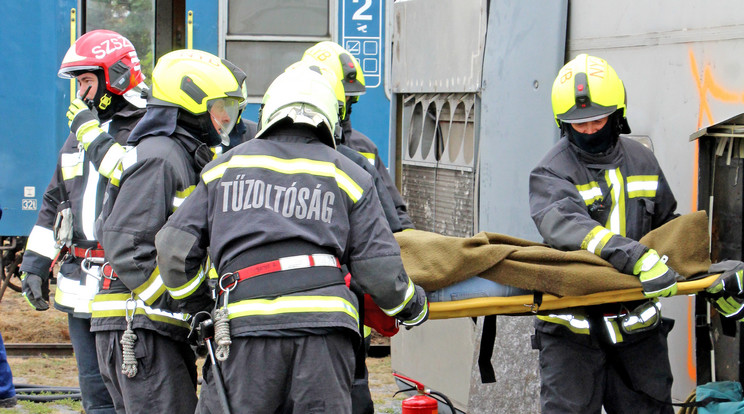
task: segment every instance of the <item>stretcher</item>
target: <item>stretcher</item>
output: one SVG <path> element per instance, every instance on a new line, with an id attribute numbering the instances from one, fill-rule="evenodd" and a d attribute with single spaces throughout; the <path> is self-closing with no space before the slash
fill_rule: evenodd
<path id="1" fill-rule="evenodd" d="M 405 269 L 413 281 L 430 293 L 478 276 L 505 286 L 512 286 L 527 292 L 542 292 L 542 294 L 523 294 L 519 296 L 494 296 L 430 303 L 430 319 L 441 319 L 493 315 L 515 315 L 575 307 L 644 299 L 638 277 L 619 272 L 613 265 L 587 251 L 560 251 L 543 244 L 494 233 L 482 232 L 467 238 L 445 236 L 429 232 L 411 230 L 394 234 L 401 248 L 401 255 Z M 709 243 L 707 214 L 702 210 L 676 218 L 641 238 L 641 243 L 668 257 L 667 264 L 681 275 L 684 281 L 679 282 L 677 295 L 693 294 L 702 291 L 713 283 L 718 275 L 700 276 L 706 275 L 711 264 L 708 249 Z"/>
<path id="2" fill-rule="evenodd" d="M 431 302 L 429 319 L 444 319 L 493 315 L 521 315 L 533 313 L 540 311 L 554 310 L 580 306 L 584 306 L 644 299 L 641 287 L 600 292 L 579 296 L 566 296 L 560 297 L 549 294 L 543 294 L 541 304 L 537 305 L 534 295 L 523 295 L 504 297 L 485 297 L 443 302 Z M 676 296 L 695 294 L 706 289 L 718 278 L 720 274 L 712 274 L 699 279 L 679 282 Z"/>

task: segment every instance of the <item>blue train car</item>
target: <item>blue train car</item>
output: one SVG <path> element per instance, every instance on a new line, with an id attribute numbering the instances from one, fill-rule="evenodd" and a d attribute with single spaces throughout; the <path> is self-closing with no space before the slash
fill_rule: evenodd
<path id="1" fill-rule="evenodd" d="M 0 139 L 0 204 L 4 212 L 0 225 L 0 236 L 27 236 L 35 222 L 44 192 L 54 169 L 58 152 L 68 133 L 65 111 L 75 88 L 69 81 L 57 77 L 58 67 L 71 42 L 82 33 L 100 28 L 118 31 L 128 37 L 137 49 L 145 75 L 149 75 L 158 57 L 172 50 L 188 47 L 205 50 L 232 61 L 249 74 L 250 103 L 244 117 L 256 121 L 261 98 L 268 84 L 290 64 L 300 59 L 304 50 L 318 41 L 331 40 L 343 45 L 358 57 L 366 74 L 367 93 L 354 108 L 353 121 L 355 128 L 367 134 L 378 146 L 383 161 L 387 163 L 389 147 L 390 102 L 385 92 L 384 76 L 385 58 L 385 2 L 381 0 L 361 0 L 263 1 L 148 0 L 125 2 L 106 0 L 29 0 L 8 3 L 0 19 L 0 36 L 10 52 L 3 54 L 3 70 L 8 76 L 0 89 L 4 113 L 10 115 Z"/>
<path id="2" fill-rule="evenodd" d="M 76 7 L 76 0 L 59 0 L 52 2 L 41 0 L 31 0 L 22 2 L 7 2 L 0 18 L 0 38 L 6 49 L 1 58 L 5 80 L 0 87 L 0 104 L 6 120 L 0 140 L 0 204 L 3 210 L 3 217 L 0 221 L 0 236 L 27 236 L 36 219 L 43 195 L 55 168 L 58 151 L 69 132 L 65 115 L 71 90 L 70 82 L 57 78 L 57 69 L 70 44 L 71 30 L 77 23 L 71 20 L 70 10 Z"/>

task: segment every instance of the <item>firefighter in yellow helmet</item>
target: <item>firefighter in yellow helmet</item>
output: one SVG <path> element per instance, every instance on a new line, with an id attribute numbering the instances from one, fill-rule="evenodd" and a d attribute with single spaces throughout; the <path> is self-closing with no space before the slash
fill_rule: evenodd
<path id="1" fill-rule="evenodd" d="M 101 289 L 93 300 L 91 329 L 96 335 L 96 346 L 102 374 L 118 412 L 193 412 L 197 404 L 195 355 L 187 341 L 190 315 L 204 309 L 211 309 L 213 302 L 205 286 L 190 292 L 194 301 L 180 302 L 177 294 L 167 292 L 156 263 L 155 236 L 157 232 L 195 187 L 201 170 L 214 156 L 213 148 L 227 141 L 244 99 L 242 88 L 246 75 L 230 62 L 200 50 L 178 50 L 160 57 L 153 71 L 151 93 L 148 98 L 146 114 L 130 134 L 128 144 L 135 147 L 127 151 L 111 178 L 95 231 L 104 248 L 105 260 Z M 185 240 L 174 247 L 183 248 Z"/>
<path id="2" fill-rule="evenodd" d="M 316 44 L 305 51 L 302 58 L 303 61 L 325 65 L 332 70 L 341 81 L 345 92 L 346 98 L 340 122 L 343 131 L 340 142 L 363 155 L 377 170 L 379 175 L 384 182 L 388 193 L 394 203 L 398 219 L 391 223 L 394 232 L 396 231 L 415 228 L 407 212 L 407 207 L 386 167 L 380 158 L 378 149 L 371 139 L 359 131 L 352 128 L 351 121 L 352 106 L 359 101 L 361 95 L 366 94 L 366 85 L 363 71 L 359 62 L 354 56 L 341 46 L 331 41 L 324 41 Z"/>
<path id="3" fill-rule="evenodd" d="M 631 132 L 626 117 L 625 87 L 613 68 L 603 59 L 582 54 L 567 63 L 556 76 L 552 91 L 552 104 L 556 122 L 561 130 L 561 139 L 531 172 L 529 184 L 531 215 L 546 244 L 561 250 L 586 250 L 606 260 L 621 272 L 639 277 L 646 300 L 566 309 L 539 315 L 535 321 L 536 334 L 533 346 L 540 351 L 542 413 L 600 413 L 602 405 L 608 412 L 627 413 L 672 413 L 671 398 L 672 375 L 668 356 L 667 335 L 673 325 L 673 320 L 662 318 L 657 297 L 676 294 L 678 274 L 665 264 L 667 258 L 637 241 L 648 232 L 677 217 L 675 197 L 652 151 L 641 144 L 619 134 Z"/>
<path id="4" fill-rule="evenodd" d="M 429 311 L 424 291 L 410 280 L 402 265 L 399 247 L 386 223 L 370 175 L 334 149 L 338 131 L 338 100 L 329 82 L 318 72 L 305 67 L 282 72 L 270 85 L 263 99 L 256 138 L 232 149 L 205 167 L 195 190 L 157 235 L 158 264 L 169 291 L 181 291 L 181 302 L 200 302 L 182 287 L 197 286 L 198 265 L 209 253 L 220 276 L 216 289 L 215 338 L 219 371 L 224 380 L 228 406 L 242 413 L 306 412 L 351 413 L 350 389 L 354 370 L 354 348 L 359 342 L 359 303 L 345 282 L 341 266 L 348 266 L 357 281 L 390 315 L 411 326 L 425 322 Z M 221 412 L 219 381 L 208 377 L 200 395 L 199 412 Z M 217 331 L 228 332 L 229 342 L 217 338 Z"/>

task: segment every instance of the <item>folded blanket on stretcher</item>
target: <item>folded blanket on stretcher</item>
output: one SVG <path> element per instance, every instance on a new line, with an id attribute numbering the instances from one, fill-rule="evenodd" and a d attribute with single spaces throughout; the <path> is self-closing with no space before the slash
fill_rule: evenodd
<path id="1" fill-rule="evenodd" d="M 551 248 L 543 244 L 496 233 L 482 232 L 468 238 L 450 237 L 418 230 L 409 230 L 394 234 L 401 248 L 401 254 L 405 268 L 412 280 L 428 291 L 437 290 L 477 275 L 502 284 L 548 293 L 558 296 L 580 296 L 600 292 L 641 287 L 638 277 L 620 273 L 606 261 L 587 251 L 576 251 L 566 252 Z M 707 272 L 710 262 L 708 248 L 709 244 L 707 215 L 703 210 L 678 217 L 644 236 L 640 242 L 669 257 L 667 264 L 685 278 Z"/>

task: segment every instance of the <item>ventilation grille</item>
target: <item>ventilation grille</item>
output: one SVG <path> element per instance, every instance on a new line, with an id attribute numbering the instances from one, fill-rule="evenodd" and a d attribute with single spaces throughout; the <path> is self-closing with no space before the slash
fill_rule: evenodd
<path id="1" fill-rule="evenodd" d="M 412 94 L 403 96 L 402 139 L 402 194 L 408 205 L 409 214 L 417 229 L 430 231 L 449 236 L 466 237 L 472 236 L 475 228 L 475 213 L 477 206 L 475 149 L 476 145 L 474 123 L 476 98 L 474 94 Z"/>

